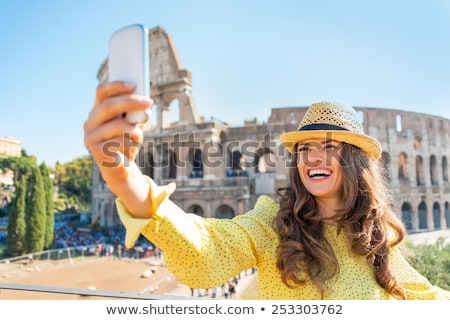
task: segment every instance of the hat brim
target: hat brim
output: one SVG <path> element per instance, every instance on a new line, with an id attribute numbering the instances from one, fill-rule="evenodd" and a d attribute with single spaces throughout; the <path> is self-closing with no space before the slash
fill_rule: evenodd
<path id="1" fill-rule="evenodd" d="M 301 141 L 313 139 L 319 139 L 341 141 L 358 147 L 366 152 L 371 157 L 376 160 L 380 158 L 382 152 L 380 143 L 375 139 L 366 135 L 340 130 L 308 130 L 306 131 L 296 131 L 284 133 L 280 137 L 281 142 L 290 153 L 293 153 L 293 149 L 296 144 Z"/>

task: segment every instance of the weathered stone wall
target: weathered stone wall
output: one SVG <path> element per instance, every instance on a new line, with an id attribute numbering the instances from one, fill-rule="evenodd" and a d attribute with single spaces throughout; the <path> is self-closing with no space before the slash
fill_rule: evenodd
<path id="1" fill-rule="evenodd" d="M 450 219 L 449 208 L 450 194 L 448 170 L 448 162 L 450 154 L 449 142 L 450 136 L 450 120 L 442 117 L 421 113 L 392 109 L 370 108 L 359 108 L 364 114 L 366 132 L 378 139 L 382 145 L 383 157 L 386 161 L 386 165 L 395 196 L 394 206 L 400 213 L 407 226 L 411 231 L 441 229 L 450 228 Z"/>

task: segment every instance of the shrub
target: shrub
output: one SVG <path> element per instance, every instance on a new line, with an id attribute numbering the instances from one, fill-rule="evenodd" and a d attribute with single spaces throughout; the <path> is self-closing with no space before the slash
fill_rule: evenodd
<path id="1" fill-rule="evenodd" d="M 408 246 L 412 253 L 408 260 L 415 269 L 429 280 L 433 284 L 446 290 L 450 290 L 450 244 L 445 242 L 445 238 L 440 238 L 436 243 L 415 245 L 409 243 Z"/>

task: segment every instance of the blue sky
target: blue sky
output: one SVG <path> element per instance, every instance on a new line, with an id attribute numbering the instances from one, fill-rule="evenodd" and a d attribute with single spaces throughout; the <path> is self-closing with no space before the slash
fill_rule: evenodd
<path id="1" fill-rule="evenodd" d="M 116 0 L 69 1 L 1 0 L 0 5 L 0 58 L 1 116 L 0 137 L 10 136 L 20 141 L 26 151 L 52 167 L 56 161 L 64 163 L 89 153 L 83 145 L 82 127 L 93 103 L 99 66 L 107 54 L 108 38 L 113 31 L 128 24 L 140 22 L 150 28 L 161 26 L 173 37 L 183 66 L 193 73 L 193 94 L 199 114 L 209 120 L 212 116 L 237 126 L 255 117 L 262 121 L 267 120 L 273 107 L 304 106 L 322 100 L 340 101 L 351 105 L 399 109 L 428 113 L 450 118 L 450 0 L 305 1 L 301 0 L 250 1 L 238 0 L 219 1 L 137 0 L 120 1 Z"/>

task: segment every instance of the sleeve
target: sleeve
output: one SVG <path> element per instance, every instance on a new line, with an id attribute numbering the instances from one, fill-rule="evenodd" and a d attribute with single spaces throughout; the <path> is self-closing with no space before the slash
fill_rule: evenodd
<path id="1" fill-rule="evenodd" d="M 128 248 L 132 248 L 135 242 L 138 238 L 142 230 L 148 223 L 151 219 L 140 219 L 132 217 L 128 212 L 125 206 L 122 201 L 118 198 L 116 201 L 116 207 L 118 211 L 118 215 L 126 230 L 125 245 Z M 150 196 L 153 207 L 155 211 L 153 214 L 154 218 L 156 216 L 162 203 L 166 201 L 169 197 L 175 190 L 176 187 L 174 183 L 172 183 L 166 186 L 158 186 L 152 179 L 145 175 L 146 180 L 150 185 Z"/>
<path id="2" fill-rule="evenodd" d="M 403 255 L 398 249 L 394 249 L 392 259 L 392 264 L 396 274 L 397 280 L 404 286 L 408 300 L 446 300 L 450 299 L 450 292 L 443 289 L 437 286 L 432 285 L 428 280 L 410 265 Z"/>
<path id="3" fill-rule="evenodd" d="M 173 186 L 159 187 L 148 177 L 152 192 L 151 196 L 154 206 L 154 215 L 149 219 L 136 219 L 131 216 L 118 198 L 116 202 L 120 218 L 126 229 L 126 245 L 130 248 L 141 233 L 164 252 L 164 258 L 167 265 L 179 280 L 192 287 L 207 288 L 220 285 L 243 270 L 256 265 L 257 261 L 259 244 L 255 242 L 253 234 L 266 234 L 271 236 L 271 229 L 266 225 L 270 218 L 263 215 L 263 220 L 255 213 L 255 209 L 243 215 L 230 219 L 203 218 L 194 214 L 186 213 L 168 198 L 175 191 Z M 271 243 L 266 239 L 265 243 Z"/>

